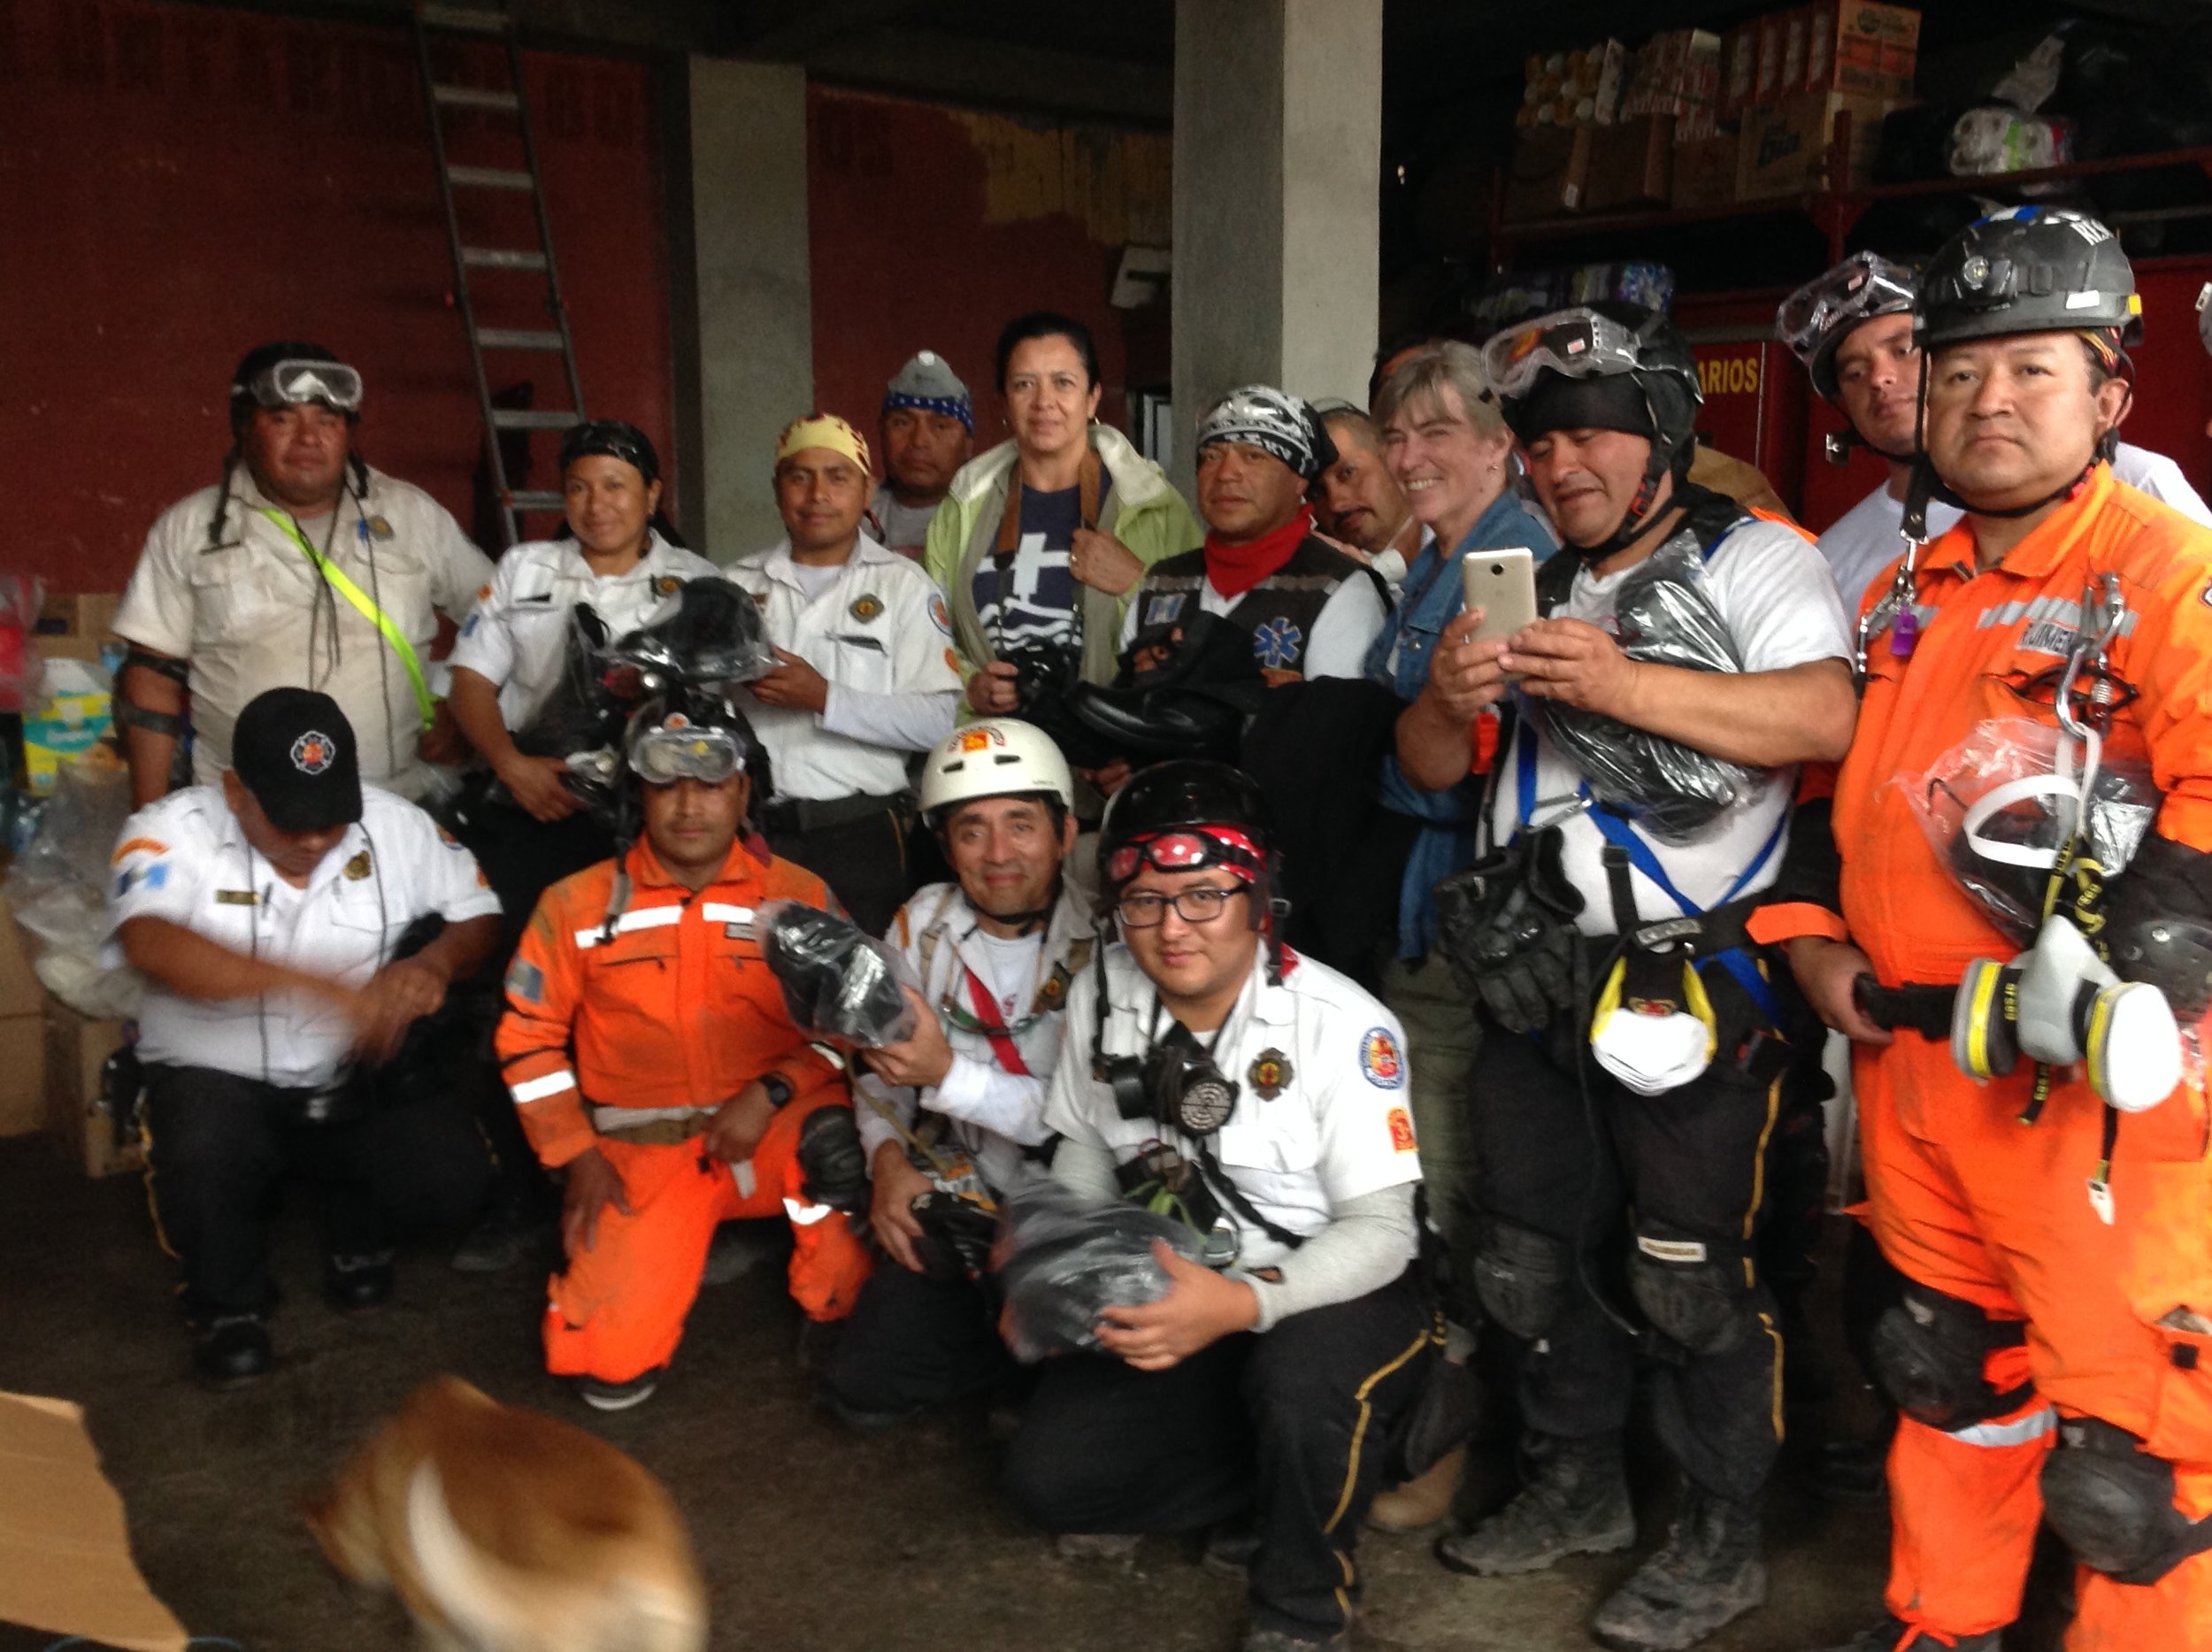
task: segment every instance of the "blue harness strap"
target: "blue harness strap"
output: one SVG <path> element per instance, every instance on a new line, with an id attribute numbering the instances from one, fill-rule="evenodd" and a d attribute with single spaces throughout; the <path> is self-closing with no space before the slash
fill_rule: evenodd
<path id="1" fill-rule="evenodd" d="M 1591 803 L 1586 779 L 1576 796 L 1587 803 L 1591 820 L 1608 842 L 1621 850 L 1634 867 L 1688 916 L 1701 918 L 1711 910 L 1691 900 L 1674 884 L 1655 850 L 1629 820 L 1601 803 Z M 1740 946 L 1711 954 L 1735 980 L 1774 1028 L 1781 1026 L 1781 1006 L 1778 996 L 1758 964 Z M 1515 737 L 1516 777 L 1519 821 L 1525 825 L 1532 816 L 1536 800 L 1536 734 L 1532 718 L 1520 717 Z M 1732 882 L 1716 905 L 1724 907 L 1734 900 L 1766 864 L 1778 848 L 1789 818 L 1786 807 L 1778 812 L 1771 832 L 1755 856 Z"/>

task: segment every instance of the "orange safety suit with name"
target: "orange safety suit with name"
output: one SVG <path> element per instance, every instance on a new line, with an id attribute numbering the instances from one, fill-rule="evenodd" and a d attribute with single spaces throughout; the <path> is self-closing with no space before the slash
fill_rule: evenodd
<path id="1" fill-rule="evenodd" d="M 872 1263 L 842 1212 L 809 1201 L 799 1152 L 803 1126 L 816 1110 L 852 1105 L 842 1073 L 795 1027 L 754 935 L 756 910 L 771 898 L 833 906 L 822 880 L 792 863 L 759 857 L 741 838 L 714 880 L 695 894 L 671 878 L 642 839 L 628 853 L 633 893 L 610 938 L 603 934 L 617 863 L 607 860 L 556 884 L 541 898 L 510 967 L 496 1048 L 531 1145 L 549 1168 L 595 1149 L 619 1172 L 628 1210 L 603 1207 L 591 1249 L 574 1251 L 551 1282 L 543 1332 L 549 1372 L 623 1382 L 669 1363 L 696 1294 L 713 1230 L 725 1218 L 788 1215 L 796 1241 L 788 1274 L 792 1294 L 810 1318 L 831 1321 L 848 1315 Z M 794 1091 L 749 1159 L 726 1164 L 701 1151 L 706 1113 L 767 1073 L 780 1074 Z M 625 1112 L 675 1116 L 692 1140 L 649 1144 L 622 1139 Z"/>
<path id="2" fill-rule="evenodd" d="M 2026 1402 L 1984 1422 L 1947 1433 L 1904 1418 L 1889 1461 L 1894 1530 L 1888 1608 L 1936 1644 L 1997 1628 L 2016 1617 L 2041 1508 L 2039 1473 L 2062 1418 L 2097 1418 L 2136 1435 L 2177 1470 L 2176 1507 L 2191 1519 L 2212 1513 L 2212 1338 L 2186 1328 L 2212 1321 L 2212 1182 L 2202 1080 L 2194 1073 L 2155 1109 L 2121 1119 L 2110 1175 L 2111 1221 L 2100 1218 L 2086 1186 L 2100 1163 L 2105 1110 L 2076 1067 L 2064 1070 L 2035 1124 L 2020 1122 L 2033 1084 L 2029 1063 L 1985 1085 L 1961 1073 L 1947 1043 L 1900 1029 L 1889 1047 L 1853 1047 L 1872 1229 L 1888 1259 L 1909 1279 L 2024 1327 L 2024 1341 L 1987 1352 L 1983 1377 L 2001 1395 L 2032 1380 Z M 2116 711 L 2105 757 L 2147 762 L 2163 799 L 2154 829 L 2199 852 L 2212 847 L 2212 534 L 2098 468 L 2083 486 L 1989 570 L 1978 572 L 1970 521 L 1924 549 L 1914 578 L 1917 646 L 1901 658 L 1886 627 L 1873 639 L 1857 734 L 1837 779 L 1833 819 L 1844 921 L 1882 985 L 1955 984 L 1974 957 L 2008 959 L 2016 952 L 1929 843 L 1909 796 L 1932 765 L 1985 718 L 2055 720 L 2049 691 L 2032 687 L 2070 650 L 2092 577 L 2116 573 L 2127 613 L 2110 662 L 2139 696 Z M 2147 1586 L 2079 1567 L 2069 1652 L 2204 1652 L 2212 1647 L 2212 1554 L 2200 1554 Z"/>

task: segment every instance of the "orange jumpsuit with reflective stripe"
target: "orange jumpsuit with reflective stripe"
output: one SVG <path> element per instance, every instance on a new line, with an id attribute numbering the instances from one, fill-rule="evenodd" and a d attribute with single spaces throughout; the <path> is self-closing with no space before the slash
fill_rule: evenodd
<path id="1" fill-rule="evenodd" d="M 1979 1085 L 1957 1071 L 1947 1046 L 1901 1030 L 1888 1048 L 1854 1047 L 1872 1228 L 1887 1257 L 1909 1279 L 2026 1326 L 2025 1346 L 1993 1351 L 1984 1374 L 2001 1391 L 2032 1377 L 2036 1395 L 2013 1413 L 1950 1434 L 1904 1419 L 1890 1459 L 1894 1536 L 1888 1607 L 1901 1619 L 1947 1638 L 1991 1630 L 2016 1617 L 2041 1505 L 2037 1477 L 2058 1415 L 2095 1417 L 2137 1434 L 2177 1470 L 2177 1507 L 2191 1518 L 2212 1513 L 2212 1341 L 2171 1323 L 2190 1311 L 2212 1318 L 2212 1182 L 2204 1093 L 2192 1079 L 2155 1109 L 2122 1120 L 2110 1180 L 2115 1221 L 2099 1219 L 2086 1189 L 2100 1157 L 2103 1110 L 2076 1068 L 2065 1070 L 2035 1125 L 2019 1123 L 2032 1083 L 2027 1063 L 2007 1079 Z M 2089 482 L 1988 571 L 1978 572 L 1969 524 L 1925 548 L 1916 577 L 1916 648 L 1896 658 L 1886 629 L 1874 640 L 1858 731 L 1838 778 L 1833 812 L 1844 919 L 1883 984 L 1957 982 L 1970 959 L 2016 952 L 1924 836 L 1907 789 L 1985 718 L 2055 718 L 2031 681 L 2064 660 L 2092 574 L 2117 573 L 2128 613 L 2111 662 L 2140 696 L 2117 712 L 2105 753 L 2148 762 L 2164 801 L 2154 829 L 2198 851 L 2212 848 L 2212 534 L 2097 467 Z M 2212 1649 L 2212 1555 L 2197 1556 L 2152 1586 L 2131 1586 L 2078 1567 L 2078 1614 L 2066 1641 L 2070 1652 Z"/>
<path id="2" fill-rule="evenodd" d="M 844 1318 L 872 1266 L 843 1213 L 807 1202 L 796 1152 L 801 1125 L 816 1109 L 851 1106 L 842 1075 L 795 1029 L 753 934 L 756 909 L 775 897 L 830 906 L 826 887 L 816 875 L 783 860 L 757 858 L 741 839 L 715 880 L 695 894 L 671 879 L 642 839 L 628 854 L 633 895 L 611 938 L 602 935 L 616 862 L 603 862 L 549 888 L 529 922 L 506 979 L 507 1008 L 496 1037 L 504 1075 L 530 1141 L 545 1165 L 557 1168 L 594 1147 L 619 1172 L 630 1212 L 603 1208 L 591 1249 L 574 1252 L 551 1282 L 543 1330 L 549 1371 L 618 1383 L 669 1363 L 695 1295 L 713 1229 L 725 1218 L 788 1214 L 796 1241 L 789 1274 L 792 1294 L 812 1319 Z M 780 1073 L 795 1090 L 749 1158 L 733 1165 L 703 1155 L 697 1141 L 646 1146 L 601 1134 L 592 1121 L 595 1106 L 641 1110 L 716 1107 L 767 1072 Z"/>

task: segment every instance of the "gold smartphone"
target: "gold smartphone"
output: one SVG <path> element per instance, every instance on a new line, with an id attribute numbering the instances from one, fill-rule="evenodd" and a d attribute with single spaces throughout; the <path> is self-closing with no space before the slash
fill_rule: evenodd
<path id="1" fill-rule="evenodd" d="M 1502 641 L 1539 618 L 1535 585 L 1536 559 L 1532 551 L 1525 548 L 1470 550 L 1462 559 L 1461 569 L 1465 608 L 1483 610 L 1483 619 L 1470 642 Z M 1508 673 L 1508 680 L 1517 680 L 1518 673 Z"/>

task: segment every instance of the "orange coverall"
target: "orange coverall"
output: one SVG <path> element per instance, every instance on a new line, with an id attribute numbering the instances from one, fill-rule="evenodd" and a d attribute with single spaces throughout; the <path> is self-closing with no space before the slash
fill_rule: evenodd
<path id="1" fill-rule="evenodd" d="M 628 853 L 634 892 L 610 941 L 600 941 L 616 862 L 602 862 L 551 887 L 539 902 L 510 968 L 497 1046 L 505 1078 L 534 1151 L 549 1169 L 595 1147 L 620 1174 L 630 1213 L 603 1206 L 591 1249 L 574 1252 L 551 1280 L 543 1331 L 549 1371 L 620 1383 L 669 1363 L 698 1287 L 712 1231 L 725 1218 L 787 1214 L 795 1231 L 789 1287 L 810 1318 L 830 1321 L 848 1315 L 872 1263 L 841 1211 L 807 1202 L 797 1150 L 802 1124 L 816 1110 L 852 1105 L 842 1076 L 795 1027 L 752 933 L 756 909 L 776 897 L 829 907 L 826 887 L 816 875 L 783 860 L 757 858 L 741 838 L 715 880 L 695 894 L 672 880 L 642 839 Z M 600 1133 L 592 1110 L 712 1109 L 768 1072 L 780 1073 L 795 1091 L 749 1159 L 734 1165 L 703 1155 L 697 1141 L 645 1145 Z M 695 1139 L 708 1123 L 703 1112 L 687 1122 Z"/>
<path id="2" fill-rule="evenodd" d="M 2121 1121 L 2109 1185 L 2116 1218 L 2099 1220 L 2085 1186 L 2099 1162 L 2103 1110 L 2076 1067 L 2064 1071 L 2035 1125 L 2019 1123 L 2032 1083 L 2028 1064 L 1985 1086 L 1959 1072 L 1947 1045 L 1901 1029 L 1889 1047 L 1853 1049 L 1873 1232 L 1887 1256 L 1909 1279 L 2025 1326 L 2025 1345 L 1993 1349 L 1983 1374 L 2001 1392 L 2032 1378 L 2034 1395 L 2013 1411 L 1951 1434 L 1904 1418 L 1889 1461 L 1894 1534 L 1887 1606 L 1896 1617 L 1944 1640 L 1993 1630 L 2016 1617 L 2041 1508 L 2038 1475 L 2061 1417 L 2095 1417 L 2131 1433 L 2177 1469 L 2177 1507 L 2192 1519 L 2212 1512 L 2212 1338 L 2158 1323 L 2182 1310 L 2212 1317 L 2212 1200 L 2205 1097 L 2193 1075 L 2157 1108 Z M 1883 985 L 1957 983 L 1970 959 L 2016 952 L 1928 842 L 1907 790 L 1984 718 L 2055 717 L 2020 689 L 2065 656 L 2092 574 L 2117 573 L 2129 614 L 2111 663 L 2141 696 L 2116 714 L 2106 757 L 2147 759 L 2163 799 L 2154 829 L 2188 848 L 2212 851 L 2212 534 L 2124 484 L 2104 467 L 1990 571 L 1977 573 L 1969 524 L 1924 548 L 1916 576 L 1916 649 L 1898 659 L 1887 629 L 1873 640 L 1857 734 L 1838 777 L 1833 814 L 1845 922 Z M 2080 1567 L 2070 1652 L 2202 1652 L 2212 1648 L 2212 1553 L 2139 1587 Z"/>

